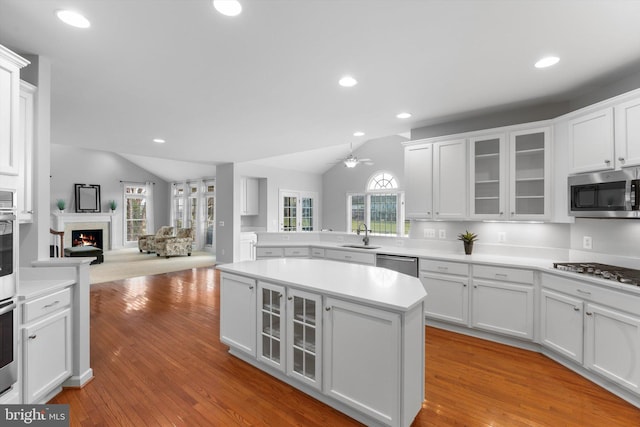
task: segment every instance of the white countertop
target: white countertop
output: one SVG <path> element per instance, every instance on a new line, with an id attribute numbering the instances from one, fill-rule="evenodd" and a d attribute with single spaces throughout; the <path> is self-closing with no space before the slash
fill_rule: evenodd
<path id="1" fill-rule="evenodd" d="M 377 267 L 318 259 L 294 258 L 276 258 L 253 261 L 246 261 L 216 266 L 220 271 L 277 283 L 325 295 L 338 297 L 397 311 L 408 311 L 423 300 L 427 294 L 419 279 L 390 270 Z"/>
<path id="2" fill-rule="evenodd" d="M 57 280 L 44 279 L 40 280 L 21 280 L 19 288 L 18 299 L 20 301 L 33 299 L 45 294 L 48 294 L 58 290 L 75 284 L 75 280 L 69 279 L 59 279 Z"/>

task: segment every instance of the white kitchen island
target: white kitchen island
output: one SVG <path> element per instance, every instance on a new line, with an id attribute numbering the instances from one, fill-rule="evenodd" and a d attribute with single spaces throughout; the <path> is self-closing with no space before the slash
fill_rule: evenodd
<path id="1" fill-rule="evenodd" d="M 234 263 L 217 266 L 221 273 L 221 304 L 220 333 L 221 341 L 230 346 L 230 353 L 350 416 L 368 425 L 409 426 L 421 408 L 424 397 L 424 300 L 426 293 L 419 279 L 382 268 L 317 259 L 278 258 Z"/>

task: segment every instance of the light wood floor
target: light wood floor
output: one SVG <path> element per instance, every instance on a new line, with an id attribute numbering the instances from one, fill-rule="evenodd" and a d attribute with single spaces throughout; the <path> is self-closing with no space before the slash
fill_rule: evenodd
<path id="1" fill-rule="evenodd" d="M 219 280 L 217 272 L 209 267 L 105 283 L 91 286 L 91 365 L 96 377 L 82 389 L 67 389 L 49 402 L 70 404 L 71 426 L 356 426 L 357 422 L 229 355 L 226 347 L 219 342 Z M 428 327 L 426 333 L 426 400 L 413 426 L 640 426 L 640 410 L 541 355 Z"/>

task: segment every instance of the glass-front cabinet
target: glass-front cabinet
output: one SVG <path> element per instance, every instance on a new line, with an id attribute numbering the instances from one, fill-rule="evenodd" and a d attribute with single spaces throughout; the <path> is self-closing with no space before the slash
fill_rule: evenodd
<path id="1" fill-rule="evenodd" d="M 260 334 L 258 338 L 258 355 L 260 360 L 284 372 L 285 361 L 284 346 L 284 330 L 285 308 L 284 299 L 285 289 L 284 287 L 264 282 L 258 282 L 258 330 Z"/>
<path id="2" fill-rule="evenodd" d="M 317 389 L 321 389 L 321 362 L 320 358 L 322 353 L 321 345 L 322 341 L 321 320 L 321 296 L 289 288 L 287 299 L 288 320 L 287 353 L 288 362 L 287 369 L 287 374 Z"/>
<path id="3" fill-rule="evenodd" d="M 477 219 L 502 220 L 544 220 L 550 217 L 550 127 L 514 130 L 495 134 L 469 137 L 470 167 L 470 217 Z"/>
<path id="4" fill-rule="evenodd" d="M 497 134 L 470 138 L 470 164 L 471 170 L 470 201 L 471 216 L 478 218 L 497 219 L 506 218 L 505 212 L 506 192 L 506 164 L 505 160 L 506 146 L 506 139 L 504 134 Z"/>

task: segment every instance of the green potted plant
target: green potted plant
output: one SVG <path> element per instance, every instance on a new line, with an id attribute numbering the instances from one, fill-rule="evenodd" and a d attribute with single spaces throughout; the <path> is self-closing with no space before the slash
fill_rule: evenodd
<path id="1" fill-rule="evenodd" d="M 466 255 L 470 255 L 472 253 L 473 245 L 474 241 L 478 240 L 478 238 L 477 234 L 469 232 L 468 230 L 465 230 L 465 233 L 462 233 L 458 235 L 458 240 L 459 240 L 463 241 L 465 253 Z"/>
<path id="2" fill-rule="evenodd" d="M 60 212 L 64 212 L 64 210 L 66 206 L 66 202 L 62 199 L 58 199 L 56 203 L 57 206 Z"/>
<path id="3" fill-rule="evenodd" d="M 110 208 L 112 212 L 116 212 L 115 211 L 117 207 L 117 202 L 114 200 L 110 200 L 109 203 Z"/>

